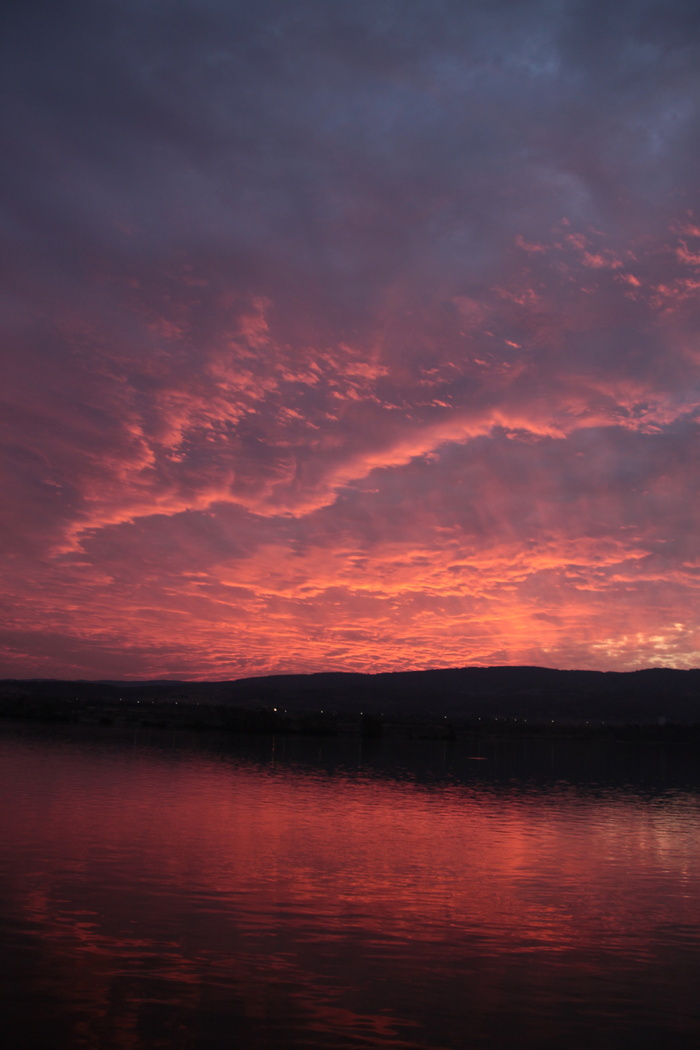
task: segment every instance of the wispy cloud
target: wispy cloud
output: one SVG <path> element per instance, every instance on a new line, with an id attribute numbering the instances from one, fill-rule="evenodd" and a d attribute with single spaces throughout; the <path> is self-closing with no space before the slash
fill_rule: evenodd
<path id="1" fill-rule="evenodd" d="M 0 672 L 7 675 L 224 677 L 278 670 L 377 669 L 496 662 L 620 668 L 698 663 L 698 480 L 700 213 L 697 185 L 700 15 L 683 3 L 457 3 L 188 2 L 152 4 L 74 1 L 17 5 L 6 18 L 0 67 L 4 85 L 2 359 L 2 622 Z"/>

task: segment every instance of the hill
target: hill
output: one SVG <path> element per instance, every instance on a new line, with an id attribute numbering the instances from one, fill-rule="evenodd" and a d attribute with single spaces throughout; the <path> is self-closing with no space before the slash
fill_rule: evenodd
<path id="1" fill-rule="evenodd" d="M 135 682 L 76 682 L 45 680 L 0 680 L 0 714 L 18 717 L 36 715 L 42 707 L 49 716 L 51 709 L 123 709 L 125 705 L 188 705 L 234 709 L 282 709 L 290 713 L 319 712 L 352 718 L 367 715 L 393 721 L 500 719 L 569 723 L 592 721 L 625 724 L 659 724 L 659 720 L 683 724 L 700 723 L 700 669 L 684 670 L 658 668 L 627 672 L 563 670 L 526 667 L 475 667 L 371 674 L 330 672 L 294 675 L 279 675 L 218 682 L 145 681 Z"/>

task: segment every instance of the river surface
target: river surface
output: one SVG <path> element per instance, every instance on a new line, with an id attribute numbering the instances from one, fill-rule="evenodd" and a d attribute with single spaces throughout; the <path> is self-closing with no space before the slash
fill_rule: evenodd
<path id="1" fill-rule="evenodd" d="M 250 739 L 107 729 L 33 727 L 0 724 L 0 1022 L 11 1050 L 228 1050 L 308 1048 L 551 1048 L 611 1050 L 696 1047 L 700 1041 L 700 775 L 693 751 L 654 745 L 490 744 L 475 754 L 468 744 Z"/>

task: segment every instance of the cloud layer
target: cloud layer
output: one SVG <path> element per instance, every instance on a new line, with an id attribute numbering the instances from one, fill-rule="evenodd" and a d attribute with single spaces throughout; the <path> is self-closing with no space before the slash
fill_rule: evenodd
<path id="1" fill-rule="evenodd" d="M 0 675 L 75 677 L 227 677 L 281 671 L 396 669 L 476 663 L 524 663 L 620 669 L 657 664 L 685 667 L 700 663 L 698 478 L 700 227 L 698 122 L 700 13 L 689 3 L 462 2 L 114 2 L 17 5 L 5 18 L 0 69 L 4 83 L 2 347 L 2 571 Z"/>

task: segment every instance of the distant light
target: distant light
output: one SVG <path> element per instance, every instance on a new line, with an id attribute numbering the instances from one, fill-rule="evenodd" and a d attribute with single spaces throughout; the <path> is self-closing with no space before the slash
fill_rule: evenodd
<path id="1" fill-rule="evenodd" d="M 277 708 L 275 708 L 277 707 L 273 708 L 273 712 L 277 712 Z"/>

